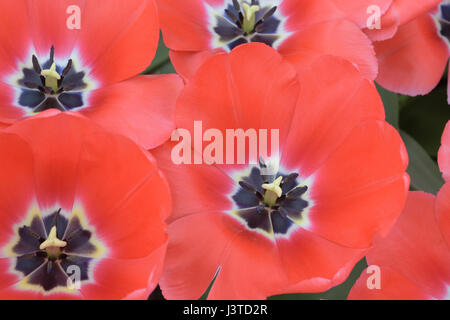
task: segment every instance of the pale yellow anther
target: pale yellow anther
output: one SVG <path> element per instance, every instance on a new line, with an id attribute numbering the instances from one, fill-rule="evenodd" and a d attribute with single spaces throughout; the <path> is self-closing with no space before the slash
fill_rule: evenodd
<path id="1" fill-rule="evenodd" d="M 40 245 L 40 249 L 43 250 L 47 249 L 48 248 L 61 248 L 66 246 L 68 244 L 64 241 L 62 241 L 57 238 L 57 230 L 55 226 L 53 226 L 47 239 Z"/>
<path id="2" fill-rule="evenodd" d="M 58 92 L 58 82 L 61 78 L 60 74 L 56 71 L 56 65 L 54 61 L 52 65 L 51 65 L 50 69 L 46 69 L 41 71 L 41 75 L 45 77 L 45 85 L 52 88 L 54 92 Z"/>
<path id="3" fill-rule="evenodd" d="M 242 6 L 244 13 L 244 19 L 242 27 L 244 31 L 248 34 L 252 32 L 255 26 L 256 20 L 256 14 L 260 9 L 261 8 L 257 5 L 249 5 L 243 1 Z"/>
<path id="4" fill-rule="evenodd" d="M 262 188 L 266 190 L 264 197 L 264 202 L 270 206 L 275 205 L 277 199 L 282 196 L 282 190 L 280 186 L 283 178 L 284 177 L 280 176 L 273 182 L 269 184 L 264 184 L 263 183 Z"/>

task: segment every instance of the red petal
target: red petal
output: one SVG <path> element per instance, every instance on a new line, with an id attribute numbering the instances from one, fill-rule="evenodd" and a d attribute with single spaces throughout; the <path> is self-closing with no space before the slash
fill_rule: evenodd
<path id="1" fill-rule="evenodd" d="M 450 78 L 448 79 L 447 80 L 447 102 L 450 106 Z"/>
<path id="2" fill-rule="evenodd" d="M 445 180 L 449 180 L 450 178 L 450 120 L 446 125 L 443 135 L 442 134 L 441 147 L 438 153 L 438 163 L 441 171 Z"/>
<path id="3" fill-rule="evenodd" d="M 1 123 L 0 121 L 0 130 L 2 130 L 8 127 L 10 125 L 6 123 Z"/>
<path id="4" fill-rule="evenodd" d="M 18 70 L 18 63 L 27 59 L 33 44 L 30 33 L 31 27 L 29 17 L 29 13 L 26 0 L 19 0 L 15 1 L 2 1 L 0 4 L 0 17 L 3 26 L 0 31 L 0 41 L 2 48 L 0 51 L 0 73 L 2 77 Z"/>
<path id="5" fill-rule="evenodd" d="M 404 211 L 389 235 L 384 239 L 379 239 L 375 243 L 373 248 L 368 255 L 368 263 L 391 268 L 419 285 L 428 296 L 437 299 L 442 299 L 446 297 L 448 284 L 450 283 L 450 253 L 449 248 L 442 236 L 434 214 L 434 196 L 421 192 L 410 192 Z"/>
<path id="6" fill-rule="evenodd" d="M 163 75 L 161 76 L 138 76 L 126 81 L 96 90 L 91 93 L 90 102 L 91 106 L 82 110 L 81 113 L 90 118 L 103 127 L 113 132 L 125 135 L 149 150 L 161 144 L 169 138 L 175 128 L 174 121 L 174 116 L 175 102 L 183 86 L 182 80 L 176 75 Z"/>
<path id="7" fill-rule="evenodd" d="M 343 18 L 342 11 L 341 13 L 331 0 L 316 0 L 312 1 L 308 0 L 282 0 L 280 4 L 279 9 L 284 16 L 287 17 L 286 28 L 290 31 L 297 31 L 318 23 Z"/>
<path id="8" fill-rule="evenodd" d="M 53 45 L 55 49 L 55 57 L 65 59 L 71 55 L 81 31 L 85 26 L 84 16 L 83 12 L 87 9 L 87 2 L 84 0 L 64 0 L 55 2 L 51 0 L 33 0 L 27 2 L 28 6 L 27 11 L 20 14 L 27 16 L 30 27 L 29 32 L 33 40 L 34 48 L 38 56 L 47 58 L 43 62 L 48 59 L 50 49 Z M 69 6 L 77 6 L 80 10 L 81 29 L 69 29 L 67 24 L 74 11 L 68 11 Z M 31 56 L 27 58 L 26 62 L 31 61 Z"/>
<path id="9" fill-rule="evenodd" d="M 379 74 L 376 81 L 388 90 L 404 94 L 411 95 L 427 94 L 437 85 L 441 78 L 448 60 L 449 54 L 448 48 L 446 44 L 438 35 L 434 21 L 428 13 L 399 28 L 397 34 L 391 39 L 384 41 L 375 43 L 375 47 L 379 63 Z"/>
<path id="10" fill-rule="evenodd" d="M 11 124 L 18 119 L 22 118 L 26 113 L 26 108 L 22 107 L 16 107 L 16 94 L 15 90 L 21 90 L 10 85 L 2 82 L 0 82 L 0 120 L 4 125 L 5 127 Z"/>
<path id="11" fill-rule="evenodd" d="M 443 1 L 441 0 L 427 0 L 415 1 L 411 2 L 410 0 L 394 0 L 393 5 L 394 5 L 399 17 L 399 23 L 402 25 L 407 23 L 419 17 L 424 14 L 436 7 Z"/>
<path id="12" fill-rule="evenodd" d="M 349 300 L 422 300 L 431 298 L 426 294 L 420 286 L 400 273 L 388 267 L 380 267 L 380 289 L 372 287 L 372 282 L 374 278 L 369 278 L 375 276 L 375 273 L 369 269 L 365 269 L 351 290 L 348 297 Z M 368 289 L 370 285 L 372 289 Z"/>
<path id="13" fill-rule="evenodd" d="M 13 285 L 0 289 L 0 300 L 37 300 L 42 299 L 42 294 L 36 291 L 32 291 L 28 290 L 27 291 L 18 289 L 14 286 L 11 286 Z"/>
<path id="14" fill-rule="evenodd" d="M 277 239 L 276 244 L 264 237 L 256 235 L 250 231 L 246 230 L 239 233 L 232 241 L 227 251 L 223 254 L 218 275 L 210 292 L 209 299 L 264 299 L 268 296 L 289 292 L 321 292 L 345 280 L 354 265 L 363 255 L 362 251 L 340 247 L 305 231 L 298 232 L 296 236 L 288 240 Z"/>
<path id="15" fill-rule="evenodd" d="M 312 25 L 302 30 L 295 33 L 280 45 L 279 52 L 289 61 L 294 64 L 297 70 L 301 70 L 322 55 L 327 54 L 338 56 L 347 59 L 357 65 L 362 74 L 369 79 L 375 79 L 377 75 L 377 63 L 371 42 L 363 32 L 354 23 L 344 20 L 333 20 Z"/>
<path id="16" fill-rule="evenodd" d="M 181 218 L 171 223 L 168 230 L 169 236 L 169 244 L 163 274 L 160 285 L 164 295 L 167 299 L 198 299 L 207 289 L 228 251 L 229 244 L 235 236 L 236 228 L 231 226 L 236 226 L 237 222 L 228 217 L 224 214 L 219 212 L 212 211 L 208 213 L 200 213 Z"/>
<path id="17" fill-rule="evenodd" d="M 437 196 L 435 209 L 436 211 L 437 222 L 440 228 L 441 232 L 450 249 L 450 183 L 446 183 L 441 189 Z"/>
<path id="18" fill-rule="evenodd" d="M 214 55 L 214 54 L 222 52 L 221 48 L 214 50 L 207 50 L 198 52 L 182 51 L 177 51 L 171 50 L 169 54 L 172 63 L 177 73 L 183 77 L 185 81 L 189 80 L 194 76 L 198 69 L 202 66 L 204 62 Z"/>
<path id="19" fill-rule="evenodd" d="M 288 139 L 284 147 L 284 152 L 282 157 L 283 165 L 288 168 L 299 168 L 302 176 L 307 177 L 314 173 L 343 141 L 355 126 L 368 119 L 379 120 L 384 120 L 384 109 L 377 90 L 371 82 L 363 78 L 359 72 L 349 62 L 339 58 L 328 56 L 322 56 L 312 65 L 300 74 L 299 80 L 301 84 L 301 90 L 296 111 L 293 117 Z"/>
<path id="20" fill-rule="evenodd" d="M 204 132 L 210 128 L 217 128 L 225 135 L 225 130 L 231 128 L 254 129 L 279 130 L 280 141 L 283 141 L 287 134 L 294 110 L 298 93 L 298 85 L 295 72 L 291 66 L 273 49 L 261 43 L 252 43 L 238 46 L 229 54 L 218 54 L 208 60 L 188 84 L 181 94 L 177 103 L 176 122 L 177 127 L 187 129 L 193 132 L 194 120 L 202 120 Z"/>
<path id="21" fill-rule="evenodd" d="M 364 31 L 369 38 L 373 41 L 381 41 L 386 40 L 391 38 L 395 35 L 398 30 L 399 24 L 399 19 L 398 14 L 394 5 L 392 5 L 386 13 L 382 15 L 380 23 L 381 23 L 381 29 L 371 29 L 365 28 Z"/>
<path id="22" fill-rule="evenodd" d="M 83 138 L 88 135 L 101 130 L 85 118 L 77 117 L 63 113 L 53 117 L 46 117 L 46 114 L 38 118 L 34 117 L 17 123 L 5 130 L 14 133 L 20 136 L 27 141 L 32 149 L 35 163 L 36 189 L 39 205 L 41 209 L 52 208 L 56 205 L 69 211 L 72 209 L 73 205 L 75 188 L 77 176 L 77 170 L 79 151 L 83 142 Z M 41 129 L 46 127 L 46 131 Z"/>
<path id="23" fill-rule="evenodd" d="M 235 182 L 217 166 L 202 164 L 180 165 L 174 164 L 171 153 L 176 143 L 169 142 L 151 151 L 158 161 L 159 168 L 163 171 L 169 182 L 170 187 L 173 200 L 173 211 L 169 221 L 173 221 L 187 215 L 200 213 L 224 211 L 232 209 L 232 204 L 228 196 L 232 192 L 235 186 Z"/>
<path id="24" fill-rule="evenodd" d="M 355 265 L 364 255 L 367 251 L 340 246 L 304 229 L 299 229 L 290 234 L 289 239 L 281 237 L 277 238 L 277 246 L 279 250 L 280 259 L 288 277 L 290 282 L 296 284 L 296 291 L 288 291 L 291 292 L 323 292 L 338 284 L 344 282 Z M 310 281 L 313 279 L 318 280 L 315 286 L 310 285 L 305 288 L 305 281 Z"/>
<path id="25" fill-rule="evenodd" d="M 84 64 L 90 66 L 95 79 L 104 85 L 124 80 L 141 72 L 150 64 L 156 52 L 159 35 L 159 26 L 156 6 L 153 0 L 110 0 L 107 5 L 101 5 L 95 0 L 87 0 L 85 9 L 83 10 L 82 25 L 77 45 Z M 67 33 L 72 31 L 65 28 Z"/>
<path id="26" fill-rule="evenodd" d="M 208 15 L 206 9 L 206 3 L 212 1 L 194 0 L 189 1 L 169 0 L 156 0 L 158 8 L 164 40 L 168 47 L 175 50 L 179 50 L 196 51 L 210 49 L 211 34 L 208 29 Z"/>
<path id="27" fill-rule="evenodd" d="M 279 254 L 276 244 L 272 241 L 263 236 L 257 235 L 253 232 L 245 230 L 236 235 L 230 244 L 229 250 L 224 254 L 220 264 L 220 270 L 208 297 L 210 299 L 218 300 L 229 299 L 239 300 L 256 299 L 264 299 L 269 296 L 280 293 L 288 285 L 287 278 L 279 259 Z"/>
<path id="28" fill-rule="evenodd" d="M 121 136 L 99 133 L 85 138 L 79 157 L 78 168 L 78 179 L 76 195 L 77 202 L 84 210 L 91 224 L 95 226 L 98 238 L 104 241 L 109 249 L 108 258 L 140 258 L 146 256 L 166 242 L 167 236 L 164 231 L 166 225 L 163 221 L 168 215 L 171 209 L 171 201 L 166 180 L 158 170 L 154 161 L 150 156 L 129 140 Z"/>
<path id="29" fill-rule="evenodd" d="M 0 160 L 0 243 L 0 299 L 12 299 L 20 297 L 20 293 L 12 294 L 12 292 L 8 287 L 16 283 L 20 280 L 16 274 L 11 272 L 11 260 L 8 253 L 5 248 L 9 243 L 14 235 L 16 226 L 22 221 L 33 204 L 34 199 L 33 166 L 33 156 L 29 147 L 25 141 L 16 135 L 5 133 L 0 133 L 0 151 L 1 155 Z"/>
<path id="30" fill-rule="evenodd" d="M 2 248 L 10 239 L 13 234 L 15 225 L 23 220 L 28 211 L 32 206 L 34 199 L 33 166 L 33 156 L 30 148 L 24 140 L 15 135 L 7 133 L 1 133 L 0 136 L 0 165 L 0 229 L 0 248 Z M 5 252 L 0 249 L 0 258 L 5 256 Z"/>
<path id="31" fill-rule="evenodd" d="M 332 0 L 337 7 L 344 12 L 345 16 L 349 19 L 355 22 L 358 26 L 363 27 L 367 27 L 367 21 L 370 15 L 367 11 L 370 6 L 377 6 L 379 9 L 381 14 L 384 14 L 388 9 L 394 0 L 336 0 Z"/>
<path id="32" fill-rule="evenodd" d="M 310 222 L 308 229 L 319 234 L 328 239 L 343 245 L 359 248 L 367 248 L 376 234 L 385 235 L 391 228 L 403 208 L 409 185 L 409 177 L 405 172 L 408 163 L 406 149 L 397 131 L 386 123 L 381 121 L 366 121 L 356 128 L 329 158 L 313 177 L 311 189 L 311 197 L 314 204 L 308 215 Z"/>
<path id="33" fill-rule="evenodd" d="M 149 255 L 143 258 L 122 260 L 120 259 L 102 259 L 97 266 L 96 264 L 94 277 L 96 283 L 83 285 L 80 290 L 84 299 L 107 300 L 127 299 L 140 300 L 146 300 L 156 286 L 162 271 L 162 267 L 166 250 L 166 244 L 155 250 Z"/>

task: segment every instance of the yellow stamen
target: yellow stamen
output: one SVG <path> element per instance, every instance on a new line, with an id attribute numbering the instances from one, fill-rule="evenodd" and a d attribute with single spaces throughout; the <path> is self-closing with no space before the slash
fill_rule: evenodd
<path id="1" fill-rule="evenodd" d="M 244 31 L 248 34 L 252 32 L 255 26 L 256 20 L 255 13 L 259 11 L 260 7 L 257 5 L 251 5 L 251 6 L 244 2 L 242 5 L 244 13 L 244 19 L 242 27 Z"/>
<path id="2" fill-rule="evenodd" d="M 46 69 L 41 71 L 41 75 L 45 77 L 45 85 L 48 87 L 52 88 L 54 92 L 58 92 L 58 81 L 62 78 L 56 70 L 56 65 L 54 61 L 52 65 L 51 65 L 50 69 Z"/>
<path id="3" fill-rule="evenodd" d="M 283 178 L 284 177 L 280 176 L 272 183 L 268 184 L 264 184 L 263 183 L 262 188 L 266 190 L 265 194 L 264 195 L 264 201 L 267 205 L 271 206 L 275 205 L 278 198 L 282 196 L 282 190 L 280 186 Z"/>
<path id="4" fill-rule="evenodd" d="M 68 244 L 64 241 L 62 241 L 57 238 L 57 230 L 55 226 L 53 226 L 47 239 L 42 244 L 41 242 L 40 248 L 41 250 L 45 250 L 49 248 L 51 249 L 54 248 L 61 248 L 66 246 Z"/>

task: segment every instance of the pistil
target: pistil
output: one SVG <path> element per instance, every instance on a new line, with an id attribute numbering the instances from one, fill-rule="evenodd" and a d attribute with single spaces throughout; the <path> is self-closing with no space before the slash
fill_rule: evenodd
<path id="1" fill-rule="evenodd" d="M 56 93 L 58 90 L 58 82 L 61 78 L 60 74 L 56 71 L 56 65 L 54 61 L 49 70 L 48 69 L 42 70 L 41 75 L 46 78 L 45 79 L 45 85 L 48 87 L 52 88 L 52 90 Z"/>
<path id="2" fill-rule="evenodd" d="M 57 258 L 61 252 L 61 248 L 65 247 L 68 243 L 57 238 L 57 231 L 56 226 L 53 226 L 48 236 L 47 240 L 45 240 L 42 244 L 41 242 L 40 248 L 41 250 L 45 250 L 47 254 L 50 258 Z"/>
<path id="3" fill-rule="evenodd" d="M 244 18 L 242 26 L 243 31 L 247 34 L 248 34 L 252 33 L 255 27 L 256 19 L 256 14 L 260 9 L 261 8 L 257 5 L 248 5 L 245 1 L 242 5 Z"/>
<path id="4" fill-rule="evenodd" d="M 278 197 L 279 199 L 282 195 L 282 190 L 280 186 L 283 178 L 284 177 L 280 176 L 273 182 L 269 184 L 263 184 L 262 187 L 265 191 L 264 198 L 263 200 L 266 205 L 270 206 L 274 206 L 276 204 Z"/>

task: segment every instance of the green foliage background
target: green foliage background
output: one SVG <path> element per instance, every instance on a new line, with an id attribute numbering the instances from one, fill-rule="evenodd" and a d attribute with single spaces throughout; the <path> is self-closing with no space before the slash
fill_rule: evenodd
<path id="1" fill-rule="evenodd" d="M 385 106 L 386 120 L 400 132 L 408 151 L 410 162 L 408 169 L 411 179 L 411 190 L 420 190 L 435 194 L 444 183 L 437 165 L 437 153 L 441 143 L 441 136 L 446 124 L 450 119 L 450 107 L 447 103 L 447 71 L 438 86 L 427 96 L 410 97 L 392 93 L 377 85 L 378 90 Z M 355 267 L 346 282 L 323 293 L 309 294 L 288 294 L 270 297 L 269 299 L 309 300 L 330 299 L 346 299 L 351 288 L 361 273 L 368 265 L 364 258 Z M 168 57 L 168 50 L 161 37 L 156 56 L 151 65 L 142 74 L 155 74 L 176 73 Z M 210 286 L 201 299 L 206 299 Z"/>

